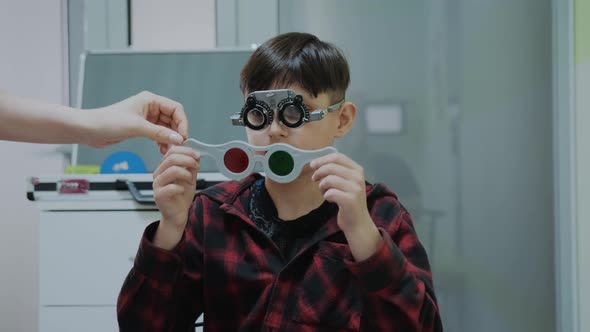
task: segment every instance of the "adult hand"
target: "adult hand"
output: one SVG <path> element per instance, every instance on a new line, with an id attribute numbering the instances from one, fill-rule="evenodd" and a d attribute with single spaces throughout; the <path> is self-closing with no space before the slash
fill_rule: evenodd
<path id="1" fill-rule="evenodd" d="M 128 138 L 139 137 L 146 137 L 155 141 L 158 145 L 162 154 L 167 153 L 169 144 L 180 145 L 188 136 L 188 121 L 182 105 L 176 101 L 145 91 L 117 103 L 102 108 L 86 111 L 90 118 L 87 124 L 90 128 L 85 144 L 95 147 L 102 147 L 117 143 Z"/>

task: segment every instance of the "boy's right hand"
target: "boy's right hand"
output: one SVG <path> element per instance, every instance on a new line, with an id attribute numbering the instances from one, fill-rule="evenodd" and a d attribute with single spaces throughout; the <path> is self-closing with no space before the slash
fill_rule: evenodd
<path id="1" fill-rule="evenodd" d="M 200 166 L 200 154 L 191 148 L 180 146 L 172 146 L 163 158 L 159 166 L 153 174 L 154 179 L 153 183 L 154 197 L 162 217 L 157 231 L 154 238 L 154 245 L 169 250 L 175 247 L 181 238 L 188 219 L 188 211 L 192 203 L 195 194 L 196 184 L 196 179 Z"/>

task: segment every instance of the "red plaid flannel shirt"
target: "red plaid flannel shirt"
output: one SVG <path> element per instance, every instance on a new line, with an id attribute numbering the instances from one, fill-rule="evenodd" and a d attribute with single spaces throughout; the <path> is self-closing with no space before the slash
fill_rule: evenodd
<path id="1" fill-rule="evenodd" d="M 400 204 L 394 194 L 381 185 L 367 185 L 367 200 L 370 213 L 382 236 L 381 243 L 373 256 L 361 262 L 355 262 L 334 216 L 307 242 L 295 257 L 287 261 L 276 246 L 247 216 L 251 185 L 256 177 L 252 176 L 240 182 L 226 182 L 198 193 L 190 210 L 188 223 L 182 240 L 174 250 L 166 251 L 155 247 L 150 243 L 157 228 L 157 222 L 147 227 L 139 247 L 134 266 L 125 280 L 117 304 L 119 326 L 122 331 L 190 331 L 197 317 L 204 312 L 205 330 L 213 331 L 443 331 L 427 256 L 417 237 L 410 215 Z"/>

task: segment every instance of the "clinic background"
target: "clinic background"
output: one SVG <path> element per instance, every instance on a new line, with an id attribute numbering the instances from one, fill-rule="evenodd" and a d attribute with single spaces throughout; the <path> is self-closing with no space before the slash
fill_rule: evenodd
<path id="1" fill-rule="evenodd" d="M 219 0 L 131 1 L 131 28 L 129 33 L 126 1 L 1 0 L 0 11 L 0 88 L 24 96 L 75 105 L 80 53 L 86 50 L 127 48 L 130 36 L 135 49 L 209 49 L 215 47 L 249 47 L 288 30 L 310 32 L 341 47 L 350 62 L 352 79 L 348 97 L 359 105 L 359 119 L 346 145 L 355 159 L 365 165 L 368 181 L 380 180 L 397 192 L 414 217 L 420 237 L 430 256 L 444 325 L 447 331 L 554 331 L 558 325 L 563 331 L 590 330 L 590 287 L 583 282 L 590 279 L 589 245 L 582 241 L 590 235 L 590 145 L 589 114 L 590 100 L 590 6 L 587 1 L 531 0 L 371 0 L 367 1 L 345 0 Z M 61 174 L 69 163 L 68 147 L 0 142 L 1 171 L 0 205 L 0 331 L 33 331 L 38 329 L 39 253 L 39 211 L 25 196 L 25 178 L 32 175 Z M 568 64 L 567 43 L 558 45 L 553 38 L 569 26 L 571 30 L 572 63 Z M 384 114 L 396 126 L 380 127 L 379 120 Z M 566 239 L 576 256 L 568 255 Z M 571 77 L 561 72 L 572 67 Z M 140 234 L 128 240 L 138 243 Z M 569 118 L 565 107 L 573 108 Z"/>

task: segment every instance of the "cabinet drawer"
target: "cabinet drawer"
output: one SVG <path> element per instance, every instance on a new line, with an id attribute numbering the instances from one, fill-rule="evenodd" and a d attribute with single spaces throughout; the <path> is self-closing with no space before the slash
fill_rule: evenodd
<path id="1" fill-rule="evenodd" d="M 124 280 L 132 265 L 145 226 L 161 217 L 157 211 L 130 211 L 50 211 L 41 213 L 40 238 L 40 305 L 115 305 L 117 296 Z"/>

